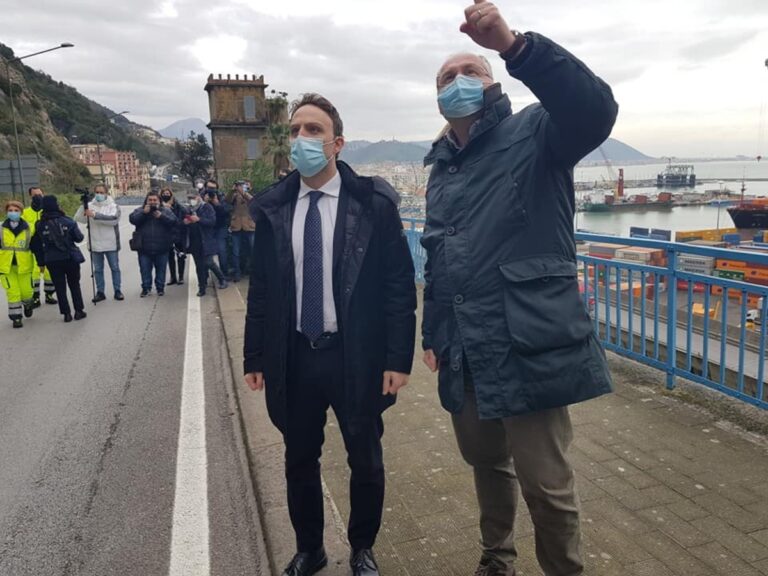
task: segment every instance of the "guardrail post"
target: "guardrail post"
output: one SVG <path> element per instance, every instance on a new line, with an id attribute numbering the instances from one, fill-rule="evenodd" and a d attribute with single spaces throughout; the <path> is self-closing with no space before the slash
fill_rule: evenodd
<path id="1" fill-rule="evenodd" d="M 675 378 L 677 355 L 676 337 L 677 332 L 677 254 L 674 245 L 670 245 L 667 249 L 668 270 L 667 293 L 667 344 L 666 348 L 667 352 L 667 389 L 672 390 L 675 386 Z"/>

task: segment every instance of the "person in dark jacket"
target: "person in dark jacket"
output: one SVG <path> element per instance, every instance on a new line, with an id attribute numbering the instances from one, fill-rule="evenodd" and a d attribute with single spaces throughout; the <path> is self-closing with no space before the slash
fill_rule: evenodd
<path id="1" fill-rule="evenodd" d="M 188 251 L 192 254 L 195 264 L 198 281 L 198 289 L 197 296 L 201 297 L 206 294 L 209 272 L 213 273 L 219 282 L 219 289 L 227 289 L 227 284 L 224 275 L 215 261 L 215 257 L 218 252 L 218 246 L 214 231 L 216 219 L 214 207 L 208 202 L 204 201 L 205 195 L 199 195 L 192 191 L 188 199 L 190 209 L 185 216 L 183 222 L 187 230 L 188 240 Z"/>
<path id="2" fill-rule="evenodd" d="M 318 94 L 307 94 L 291 108 L 292 161 L 298 169 L 254 199 L 250 212 L 256 224 L 255 249 L 249 289 L 244 344 L 245 382 L 254 390 L 265 389 L 269 416 L 283 434 L 286 450 L 286 472 L 289 510 L 297 541 L 297 553 L 282 575 L 303 576 L 316 573 L 328 562 L 323 546 L 323 501 L 319 463 L 328 406 L 332 407 L 339 422 L 351 467 L 349 541 L 353 551 L 350 560 L 353 576 L 379 575 L 372 549 L 381 523 L 384 483 L 381 437 L 383 433 L 382 412 L 394 403 L 397 391 L 407 383 L 414 353 L 416 296 L 413 264 L 398 212 L 396 192 L 382 179 L 357 176 L 349 166 L 335 159 L 344 145 L 342 121 L 334 105 Z"/>
<path id="3" fill-rule="evenodd" d="M 31 248 L 41 269 L 48 269 L 55 287 L 60 312 L 64 317 L 64 322 L 71 322 L 73 318 L 67 295 L 67 286 L 69 287 L 75 312 L 74 319 L 80 320 L 86 317 L 80 284 L 80 265 L 85 259 L 76 244 L 84 241 L 84 235 L 74 220 L 68 217 L 60 210 L 56 196 L 43 196 L 42 201 L 42 213 L 31 242 Z"/>
<path id="4" fill-rule="evenodd" d="M 232 210 L 232 206 L 226 199 L 224 195 L 219 191 L 217 181 L 210 179 L 206 182 L 206 186 L 203 197 L 214 209 L 216 221 L 214 228 L 214 234 L 217 244 L 217 254 L 220 268 L 225 278 L 229 279 L 228 241 L 230 236 L 229 230 L 230 226 Z"/>
<path id="5" fill-rule="evenodd" d="M 573 473 L 565 454 L 573 435 L 567 406 L 610 392 L 612 385 L 605 357 L 579 293 L 573 223 L 575 204 L 572 169 L 577 162 L 609 136 L 619 110 L 609 87 L 563 47 L 538 34 L 512 32 L 493 3 L 478 1 L 466 9 L 462 29 L 476 44 L 499 53 L 510 75 L 527 85 L 540 101 L 513 115 L 508 98 L 493 80 L 490 66 L 483 56 L 460 54 L 446 60 L 437 75 L 438 105 L 448 125 L 424 160 L 432 168 L 427 190 L 426 222 L 422 242 L 427 252 L 423 326 L 424 361 L 433 371 L 439 371 L 439 392 L 444 407 L 451 412 L 459 449 L 473 469 L 479 504 L 483 553 L 478 572 L 490 576 L 511 574 L 516 553 L 513 540 L 518 484 L 529 507 L 535 528 L 537 557 L 546 576 L 583 574 L 578 506 Z"/>
<path id="6" fill-rule="evenodd" d="M 162 206 L 159 194 L 153 191 L 147 194 L 143 206 L 136 209 L 130 214 L 129 221 L 135 226 L 140 246 L 138 253 L 142 290 L 140 296 L 145 297 L 151 292 L 153 277 L 153 267 L 155 274 L 154 281 L 158 296 L 164 296 L 165 282 L 169 251 L 173 244 L 177 220 L 174 214 L 169 208 Z"/>
<path id="7" fill-rule="evenodd" d="M 171 189 L 167 187 L 160 189 L 160 195 L 163 206 L 171 210 L 176 218 L 176 223 L 174 227 L 173 243 L 168 255 L 168 266 L 170 273 L 170 280 L 166 285 L 183 285 L 186 262 L 187 246 L 187 229 L 183 222 L 188 210 L 180 203 L 175 198 Z"/>

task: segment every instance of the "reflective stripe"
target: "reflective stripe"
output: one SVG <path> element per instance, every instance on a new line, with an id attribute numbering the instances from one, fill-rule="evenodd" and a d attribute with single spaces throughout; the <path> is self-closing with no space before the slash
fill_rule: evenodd
<path id="1" fill-rule="evenodd" d="M 9 250 L 15 252 L 30 252 L 30 229 L 28 226 L 24 231 L 24 248 L 18 246 L 18 236 L 16 236 L 16 240 L 17 244 L 13 245 L 7 246 L 4 241 L 5 237 L 5 229 L 0 236 L 0 250 Z"/>

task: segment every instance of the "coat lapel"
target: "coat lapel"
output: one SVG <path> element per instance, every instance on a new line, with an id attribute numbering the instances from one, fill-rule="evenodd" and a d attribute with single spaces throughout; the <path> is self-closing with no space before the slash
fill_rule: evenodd
<path id="1" fill-rule="evenodd" d="M 341 284 L 342 320 L 346 319 L 352 293 L 354 292 L 373 231 L 372 200 L 372 185 L 365 185 L 370 183 L 370 179 L 357 177 L 351 169 L 342 162 L 338 162 L 339 170 L 341 175 L 343 189 L 348 192 L 346 200 L 346 213 L 344 217 L 344 238 L 340 276 Z"/>

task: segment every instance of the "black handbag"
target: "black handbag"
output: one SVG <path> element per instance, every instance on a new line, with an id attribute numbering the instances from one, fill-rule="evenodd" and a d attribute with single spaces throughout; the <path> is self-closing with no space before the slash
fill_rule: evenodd
<path id="1" fill-rule="evenodd" d="M 71 251 L 72 260 L 79 264 L 85 263 L 85 258 L 82 252 L 78 246 L 74 246 Z"/>
<path id="2" fill-rule="evenodd" d="M 132 236 L 129 241 L 129 246 L 131 250 L 136 252 L 141 251 L 142 247 L 142 237 L 138 229 L 133 231 Z"/>

